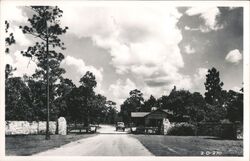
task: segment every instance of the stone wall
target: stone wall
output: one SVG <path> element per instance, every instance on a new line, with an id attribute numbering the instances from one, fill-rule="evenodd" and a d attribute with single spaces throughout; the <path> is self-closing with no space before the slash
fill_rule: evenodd
<path id="1" fill-rule="evenodd" d="M 169 129 L 172 125 L 167 118 L 164 118 L 163 121 L 163 135 L 167 135 L 167 133 Z"/>
<path id="2" fill-rule="evenodd" d="M 58 120 L 58 134 L 61 135 L 67 135 L 67 126 L 66 119 L 64 117 L 60 117 Z"/>
<path id="3" fill-rule="evenodd" d="M 38 122 L 34 121 L 30 122 L 26 121 L 6 121 L 5 130 L 5 134 L 8 135 L 14 135 L 33 134 L 45 134 L 46 130 L 46 121 L 40 121 Z M 61 118 L 58 122 L 56 121 L 50 121 L 49 126 L 49 130 L 50 134 L 55 134 L 66 135 L 66 120 L 63 118 Z"/>

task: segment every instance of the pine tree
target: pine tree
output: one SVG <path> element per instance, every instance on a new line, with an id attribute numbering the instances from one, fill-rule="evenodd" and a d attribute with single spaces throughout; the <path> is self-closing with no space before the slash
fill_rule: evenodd
<path id="1" fill-rule="evenodd" d="M 213 67 L 213 68 L 208 70 L 208 74 L 206 76 L 205 88 L 208 91 L 206 92 L 205 93 L 205 98 L 206 102 L 210 104 L 211 105 L 215 105 L 221 103 L 221 99 L 222 87 L 224 85 L 223 82 L 221 82 L 219 75 L 219 71 L 217 71 L 217 69 Z"/>
<path id="2" fill-rule="evenodd" d="M 34 46 L 28 47 L 27 51 L 21 53 L 25 56 L 29 57 L 36 62 L 39 68 L 33 78 L 42 79 L 46 85 L 46 93 L 47 114 L 46 137 L 46 139 L 50 139 L 49 132 L 50 103 L 54 99 L 50 100 L 51 94 L 49 93 L 54 91 L 52 86 L 54 83 L 65 71 L 61 68 L 59 66 L 64 57 L 62 53 L 59 53 L 55 50 L 51 50 L 56 48 L 65 49 L 64 44 L 59 37 L 61 35 L 66 33 L 67 27 L 63 28 L 60 26 L 60 22 L 59 18 L 62 17 L 63 11 L 57 7 L 47 6 L 31 6 L 30 8 L 34 13 L 32 17 L 28 19 L 29 23 L 29 26 L 20 26 L 24 34 L 29 34 L 33 36 L 38 39 Z"/>

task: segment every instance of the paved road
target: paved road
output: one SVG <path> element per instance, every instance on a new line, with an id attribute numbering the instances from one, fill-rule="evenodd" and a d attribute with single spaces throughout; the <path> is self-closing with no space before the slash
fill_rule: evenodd
<path id="1" fill-rule="evenodd" d="M 96 136 L 84 139 L 79 140 L 62 146 L 58 148 L 53 149 L 43 152 L 37 154 L 35 155 L 46 156 L 153 156 L 153 154 L 148 151 L 137 139 L 130 137 L 128 133 L 127 135 L 127 129 L 125 132 L 115 131 L 115 127 L 107 125 L 101 125 L 101 129 L 97 130 L 101 133 L 97 135 Z"/>
<path id="2" fill-rule="evenodd" d="M 115 127 L 114 126 L 106 125 L 100 125 L 101 128 L 97 130 L 99 133 L 104 134 L 126 134 L 130 131 L 129 130 L 127 127 L 124 132 L 121 130 L 116 131 Z"/>

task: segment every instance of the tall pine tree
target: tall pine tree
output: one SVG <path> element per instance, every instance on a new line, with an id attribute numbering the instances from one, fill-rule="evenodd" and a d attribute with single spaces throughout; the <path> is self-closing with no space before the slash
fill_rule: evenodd
<path id="1" fill-rule="evenodd" d="M 47 6 L 31 6 L 30 8 L 34 13 L 32 17 L 28 19 L 29 23 L 29 26 L 20 26 L 24 34 L 29 34 L 33 36 L 39 40 L 33 46 L 28 47 L 27 51 L 21 53 L 25 56 L 29 57 L 34 60 L 39 68 L 35 73 L 34 78 L 38 79 L 42 79 L 46 85 L 46 92 L 47 116 L 46 139 L 50 139 L 49 132 L 50 107 L 50 104 L 53 100 L 53 93 L 54 89 L 53 85 L 65 71 L 61 68 L 59 66 L 64 57 L 62 53 L 58 53 L 55 48 L 65 49 L 64 44 L 59 37 L 62 34 L 66 33 L 67 27 L 63 28 L 60 25 L 60 20 L 59 20 L 62 15 L 63 11 L 57 7 Z"/>
<path id="2" fill-rule="evenodd" d="M 205 99 L 208 104 L 212 105 L 216 105 L 222 102 L 219 101 L 221 101 L 222 87 L 224 84 L 225 83 L 221 82 L 219 74 L 219 70 L 218 72 L 217 69 L 213 67 L 213 68 L 208 70 L 208 74 L 206 76 L 205 88 L 207 91 L 205 93 Z"/>

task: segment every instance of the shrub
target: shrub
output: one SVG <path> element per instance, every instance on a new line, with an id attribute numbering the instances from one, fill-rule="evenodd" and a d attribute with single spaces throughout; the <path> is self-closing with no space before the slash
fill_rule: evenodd
<path id="1" fill-rule="evenodd" d="M 196 127 L 194 125 L 187 123 L 178 123 L 173 126 L 171 127 L 170 128 L 167 133 L 169 135 L 185 136 L 191 136 L 195 135 Z"/>

